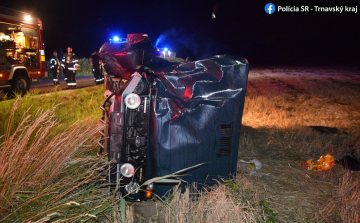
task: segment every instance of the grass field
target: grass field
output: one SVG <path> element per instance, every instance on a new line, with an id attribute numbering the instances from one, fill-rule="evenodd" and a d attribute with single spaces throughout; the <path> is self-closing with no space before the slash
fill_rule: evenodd
<path id="1" fill-rule="evenodd" d="M 103 174 L 107 164 L 105 160 L 96 156 L 97 131 L 100 127 L 98 120 L 101 113 L 99 107 L 103 99 L 103 85 L 83 89 L 45 94 L 30 94 L 16 100 L 4 101 L 0 103 L 0 137 L 0 222 L 34 222 L 40 219 L 44 222 L 122 222 L 123 217 L 128 222 L 360 222 L 360 172 L 350 171 L 336 164 L 330 171 L 316 172 L 305 170 L 300 163 L 311 158 L 316 160 L 322 155 L 329 153 L 339 158 L 352 152 L 358 156 L 360 151 L 360 70 L 356 68 L 336 68 L 332 69 L 288 67 L 282 68 L 250 69 L 245 102 L 239 149 L 239 159 L 246 160 L 256 159 L 262 164 L 262 168 L 255 171 L 245 165 L 239 165 L 236 179 L 221 182 L 216 186 L 203 191 L 188 190 L 184 193 L 174 192 L 163 202 L 157 200 L 140 203 L 132 203 L 121 206 L 122 200 L 111 197 L 103 187 L 105 183 Z"/>
<path id="2" fill-rule="evenodd" d="M 96 149 L 97 132 L 100 126 L 98 120 L 101 113 L 99 105 L 103 98 L 104 86 L 97 86 L 88 88 L 69 91 L 57 91 L 45 94 L 29 93 L 25 97 L 1 102 L 0 109 L 2 115 L 0 125 L 1 144 L 0 157 L 0 222 L 22 222 L 43 217 L 48 213 L 55 213 L 54 210 L 65 210 L 67 218 L 71 219 L 72 215 L 67 209 L 72 209 L 72 203 L 67 205 L 70 194 L 78 193 L 76 201 L 83 197 L 84 190 L 91 185 L 91 193 L 95 194 L 96 188 L 93 184 L 99 184 L 102 179 L 95 170 L 106 166 L 104 159 L 96 158 Z M 74 217 L 80 213 L 75 211 Z M 75 218 L 74 223 L 80 219 Z M 83 211 L 84 205 L 79 211 Z"/>

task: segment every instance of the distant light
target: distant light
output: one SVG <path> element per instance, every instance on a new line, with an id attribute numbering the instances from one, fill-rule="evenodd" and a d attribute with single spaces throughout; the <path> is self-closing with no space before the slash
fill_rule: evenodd
<path id="1" fill-rule="evenodd" d="M 31 20 L 31 16 L 29 15 L 25 15 L 24 19 L 25 19 L 26 22 L 30 22 Z"/>
<path id="2" fill-rule="evenodd" d="M 118 42 L 119 41 L 119 37 L 118 36 L 114 36 L 113 38 L 114 42 Z"/>
<path id="3" fill-rule="evenodd" d="M 169 58 L 171 54 L 171 53 L 169 50 L 168 52 Z"/>
<path id="4" fill-rule="evenodd" d="M 160 51 L 160 49 L 157 49 L 157 51 Z"/>
<path id="5" fill-rule="evenodd" d="M 165 57 L 166 52 L 165 51 L 162 52 L 164 56 Z"/>
<path id="6" fill-rule="evenodd" d="M 164 48 L 164 51 L 168 51 L 168 48 Z"/>

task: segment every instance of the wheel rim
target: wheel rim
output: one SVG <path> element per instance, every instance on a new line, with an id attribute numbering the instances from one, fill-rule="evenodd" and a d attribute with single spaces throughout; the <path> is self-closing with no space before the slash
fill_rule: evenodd
<path id="1" fill-rule="evenodd" d="M 25 91 L 26 91 L 27 87 L 27 84 L 25 80 L 24 79 L 20 79 L 17 84 L 17 86 L 18 90 L 22 92 Z"/>

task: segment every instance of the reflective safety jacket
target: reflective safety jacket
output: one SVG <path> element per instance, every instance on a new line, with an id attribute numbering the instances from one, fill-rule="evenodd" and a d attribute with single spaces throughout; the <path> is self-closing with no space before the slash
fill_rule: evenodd
<path id="1" fill-rule="evenodd" d="M 50 69 L 58 70 L 60 63 L 59 59 L 57 58 L 59 57 L 53 56 L 52 56 L 50 60 Z"/>
<path id="2" fill-rule="evenodd" d="M 79 60 L 77 56 L 73 53 L 71 54 L 65 53 L 63 57 L 61 66 L 66 70 L 74 70 L 74 71 L 78 70 L 79 64 Z"/>

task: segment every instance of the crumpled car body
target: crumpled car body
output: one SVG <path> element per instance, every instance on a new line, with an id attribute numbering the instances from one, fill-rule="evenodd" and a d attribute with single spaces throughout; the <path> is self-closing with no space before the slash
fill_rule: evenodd
<path id="1" fill-rule="evenodd" d="M 199 187 L 214 184 L 218 178 L 229 178 L 236 173 L 241 123 L 244 104 L 249 65 L 246 59 L 233 57 L 228 55 L 218 55 L 211 58 L 180 64 L 173 64 L 153 56 L 151 49 L 146 43 L 142 46 L 147 50 L 131 49 L 130 40 L 128 45 L 111 47 L 111 43 L 106 43 L 106 50 L 100 50 L 103 61 L 107 75 L 105 79 L 106 86 L 105 101 L 102 106 L 104 127 L 99 145 L 112 163 L 109 168 L 109 181 L 115 184 L 120 182 L 119 192 L 129 200 L 139 201 L 148 198 L 150 192 L 162 196 L 177 183 L 187 184 L 198 183 Z M 163 179 L 149 183 L 150 179 L 165 176 L 186 169 L 179 178 L 173 177 L 168 181 Z M 129 108 L 130 94 L 138 95 L 140 99 L 139 107 L 133 109 Z M 141 56 L 131 65 L 127 56 L 127 51 L 132 51 Z M 130 164 L 134 168 L 125 169 L 126 164 Z M 146 37 L 142 40 L 148 41 Z"/>

